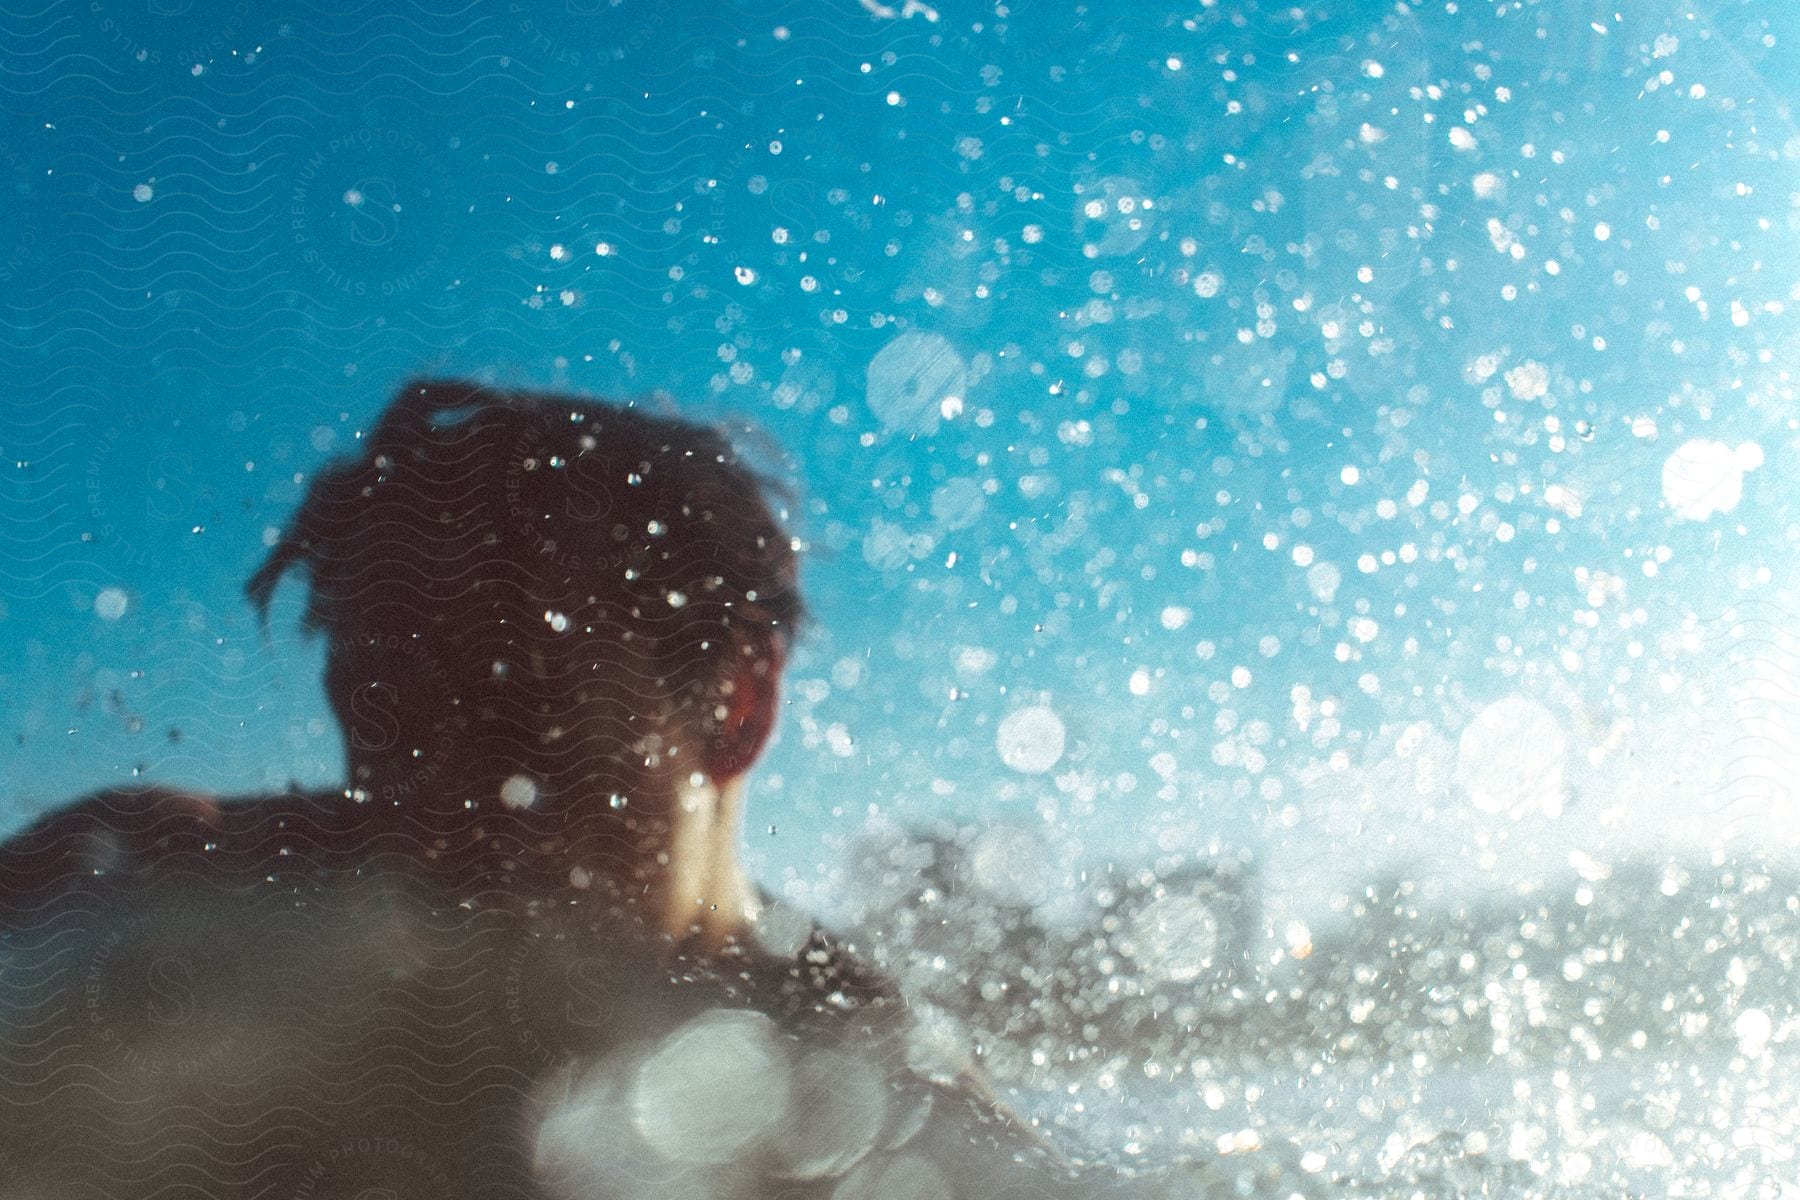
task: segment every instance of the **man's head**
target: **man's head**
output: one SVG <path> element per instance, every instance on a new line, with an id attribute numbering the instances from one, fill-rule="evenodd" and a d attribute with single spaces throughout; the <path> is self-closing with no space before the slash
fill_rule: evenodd
<path id="1" fill-rule="evenodd" d="M 355 456 L 320 475 L 293 525 L 249 584 L 250 597 L 263 611 L 289 568 L 304 567 L 312 583 L 307 622 L 328 636 L 327 693 L 348 737 L 351 783 L 372 800 L 428 817 L 439 806 L 518 804 L 562 823 L 600 815 L 654 842 L 671 826 L 672 780 L 730 784 L 751 764 L 771 729 L 778 671 L 803 614 L 792 544 L 769 509 L 762 482 L 716 431 L 671 418 L 554 394 L 496 390 L 461 382 L 420 381 L 406 385 Z"/>

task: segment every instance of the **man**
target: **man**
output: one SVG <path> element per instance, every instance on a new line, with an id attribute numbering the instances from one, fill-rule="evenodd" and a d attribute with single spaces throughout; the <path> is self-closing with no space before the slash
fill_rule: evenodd
<path id="1" fill-rule="evenodd" d="M 568 1196 L 716 1196 L 1097 1194 L 1068 1180 L 1018 1127 L 965 1090 L 929 1087 L 897 1060 L 932 1070 L 892 989 L 816 935 L 794 957 L 768 952 L 750 938 L 760 903 L 736 857 L 745 776 L 774 726 L 779 670 L 802 616 L 794 553 L 753 474 L 718 433 L 682 422 L 566 397 L 432 381 L 408 384 L 354 457 L 326 471 L 248 591 L 262 610 L 290 570 L 311 579 L 307 622 L 328 637 L 327 694 L 346 732 L 351 780 L 345 791 L 228 801 L 172 790 L 109 793 L 47 818 L 0 849 L 0 1196 Z"/>
<path id="2" fill-rule="evenodd" d="M 351 787 L 343 795 L 237 808 L 166 792 L 104 798 L 27 836 L 25 872 L 65 869 L 43 846 L 84 826 L 109 873 L 153 866 L 198 841 L 228 863 L 273 823 L 318 827 L 317 843 L 296 862 L 270 864 L 286 879 L 394 844 L 423 855 L 440 884 L 528 903 L 580 902 L 589 888 L 629 907 L 661 934 L 716 949 L 742 930 L 756 906 L 735 857 L 744 774 L 773 728 L 779 667 L 802 614 L 793 549 L 762 498 L 760 483 L 715 431 L 638 412 L 540 394 L 495 392 L 462 383 L 410 383 L 366 440 L 363 453 L 321 475 L 292 528 L 250 583 L 250 596 L 265 613 L 277 582 L 295 568 L 311 576 L 308 623 L 328 636 L 327 694 L 347 734 Z"/>

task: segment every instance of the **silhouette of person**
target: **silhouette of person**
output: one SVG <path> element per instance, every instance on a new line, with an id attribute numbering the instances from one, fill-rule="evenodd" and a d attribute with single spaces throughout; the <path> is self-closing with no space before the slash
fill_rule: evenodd
<path id="1" fill-rule="evenodd" d="M 257 848 L 261 832 L 278 823 L 317 825 L 319 841 L 277 868 L 284 876 L 334 865 L 395 844 L 461 886 L 544 903 L 585 888 L 631 903 L 660 932 L 717 947 L 741 930 L 757 906 L 736 859 L 744 776 L 774 725 L 780 667 L 802 615 L 794 551 L 763 498 L 763 484 L 716 431 L 643 412 L 537 393 L 499 392 L 459 383 L 409 383 L 353 458 L 325 472 L 248 591 L 264 613 L 282 576 L 299 569 L 312 583 L 307 623 L 328 636 L 326 694 L 346 734 L 351 786 L 342 794 L 236 806 L 175 792 L 112 793 L 46 822 L 11 845 L 7 889 L 41 890 L 55 871 L 135 873 L 200 842 L 214 865 Z"/>
<path id="2" fill-rule="evenodd" d="M 107 792 L 42 820 L 0 850 L 0 1195 L 149 1195 L 194 1186 L 210 1195 L 737 1196 L 1100 1194 L 1093 1179 L 1079 1185 L 915 1039 L 894 989 L 814 930 L 773 951 L 750 936 L 761 902 L 736 856 L 745 778 L 776 720 L 779 672 L 803 615 L 792 542 L 771 512 L 763 483 L 716 431 L 635 410 L 557 395 L 425 380 L 406 385 L 355 456 L 327 469 L 247 590 L 262 611 L 288 572 L 309 578 L 308 624 L 328 637 L 326 694 L 345 731 L 351 780 L 345 790 L 227 800 L 168 788 Z"/>

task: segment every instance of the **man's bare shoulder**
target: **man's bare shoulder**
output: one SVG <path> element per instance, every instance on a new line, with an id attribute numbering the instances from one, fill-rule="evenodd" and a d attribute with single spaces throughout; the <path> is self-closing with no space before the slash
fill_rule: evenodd
<path id="1" fill-rule="evenodd" d="M 53 902 L 73 888 L 108 883 L 126 883 L 187 873 L 208 877 L 255 868 L 251 861 L 280 853 L 272 844 L 292 829 L 299 840 L 333 823 L 337 809 L 330 795 L 299 792 L 236 798 L 165 787 L 107 789 L 45 814 L 0 844 L 0 911 L 27 911 Z"/>

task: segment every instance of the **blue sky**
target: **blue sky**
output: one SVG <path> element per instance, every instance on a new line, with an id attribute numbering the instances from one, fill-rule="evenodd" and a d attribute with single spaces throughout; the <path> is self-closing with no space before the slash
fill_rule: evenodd
<path id="1" fill-rule="evenodd" d="M 264 642 L 239 589 L 321 465 L 352 445 L 403 378 L 426 370 L 577 389 L 737 423 L 793 486 L 816 625 L 794 662 L 781 737 L 760 771 L 748 837 L 765 880 L 816 882 L 863 823 L 944 813 L 1019 828 L 1050 861 L 1192 849 L 1214 838 L 1254 848 L 1297 895 L 1390 858 L 1448 879 L 1501 881 L 1631 849 L 1792 843 L 1800 729 L 1777 701 L 1794 687 L 1795 220 L 1794 11 L 1773 3 L 1356 4 L 690 6 L 639 3 L 336 10 L 196 3 L 159 7 L 62 6 L 5 18 L 0 350 L 11 394 L 0 415 L 0 820 L 13 824 L 68 795 L 137 778 L 237 791 L 338 780 L 342 757 L 287 590 Z"/>

